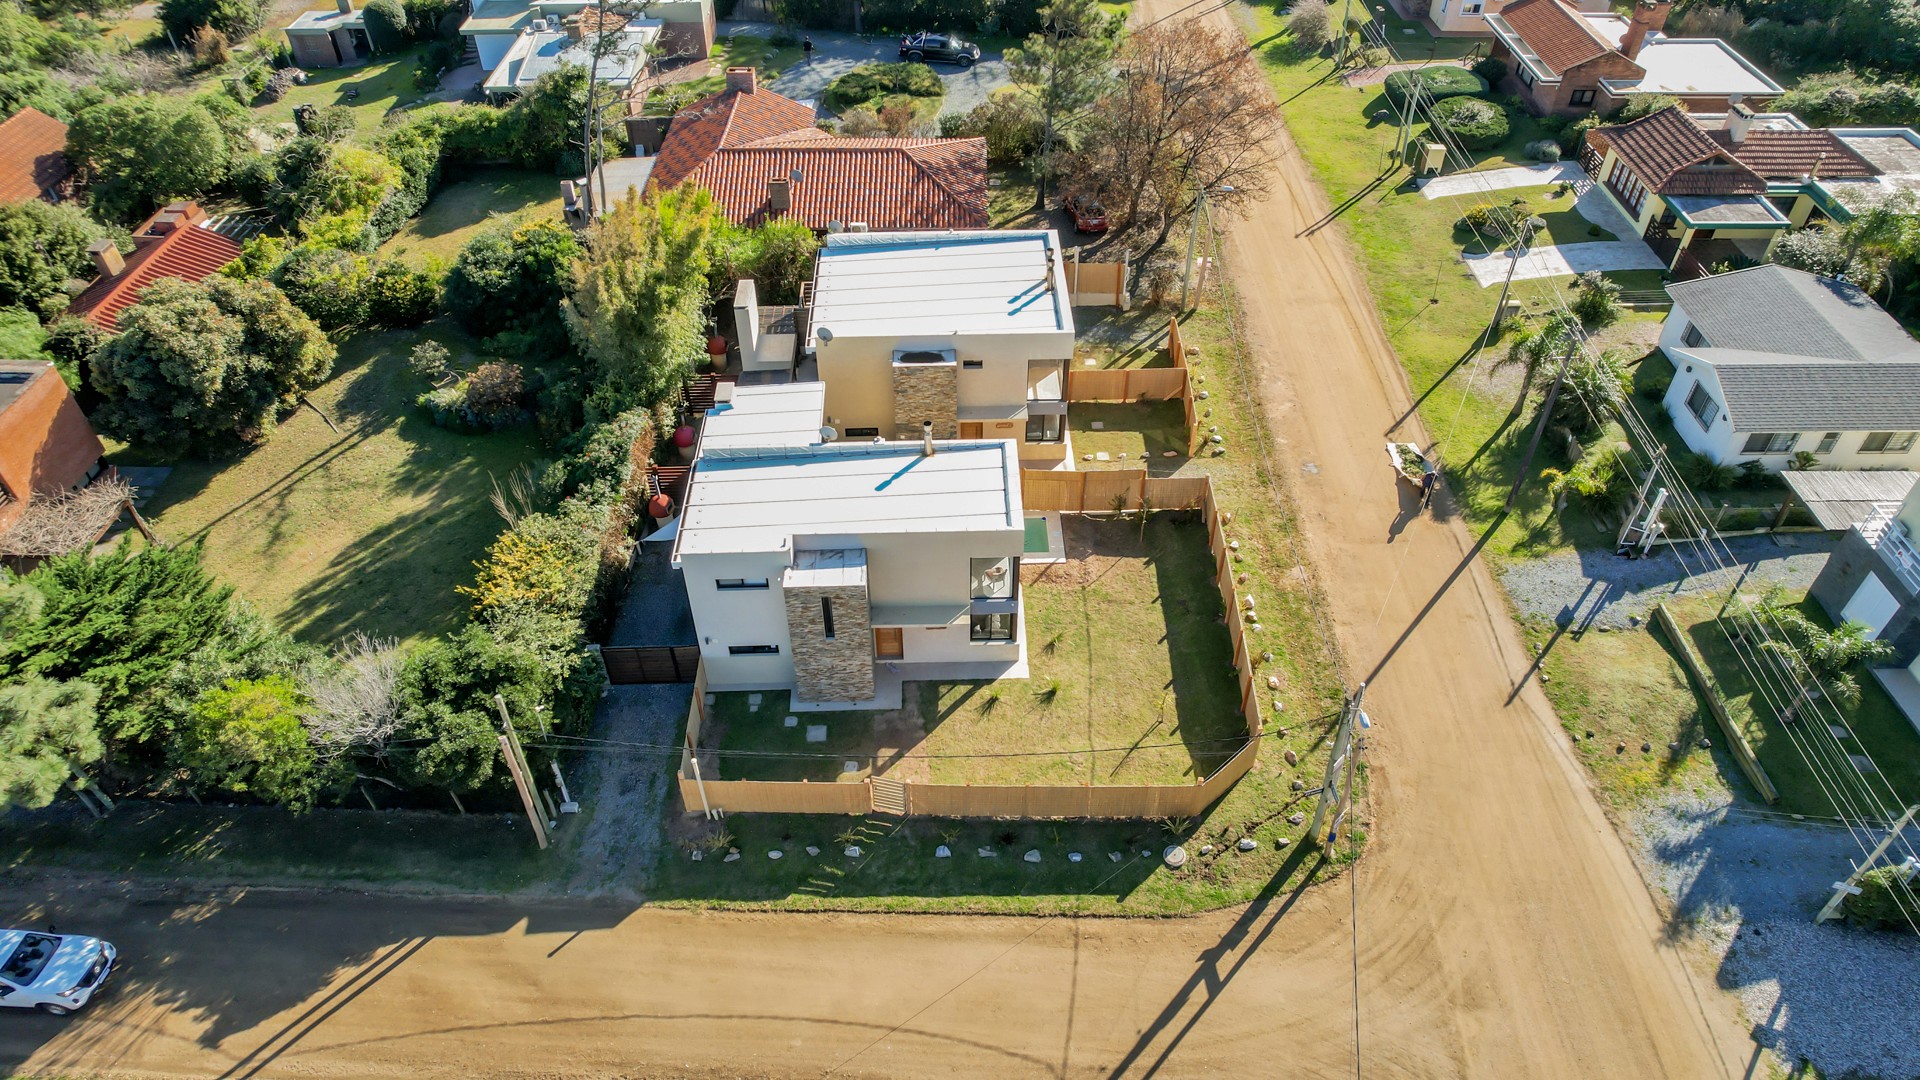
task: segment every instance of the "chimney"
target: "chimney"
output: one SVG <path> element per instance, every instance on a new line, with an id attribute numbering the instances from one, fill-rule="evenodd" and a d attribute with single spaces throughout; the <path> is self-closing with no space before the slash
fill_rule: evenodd
<path id="1" fill-rule="evenodd" d="M 336 0 L 337 8 L 341 14 L 352 14 L 354 10 L 351 0 Z"/>
<path id="2" fill-rule="evenodd" d="M 1647 35 L 1663 31 L 1673 0 L 1639 0 L 1634 9 L 1629 26 L 1621 41 L 1620 50 L 1629 60 L 1636 58 L 1644 45 Z"/>
<path id="3" fill-rule="evenodd" d="M 759 307 L 757 301 L 757 287 L 754 279 L 741 279 L 737 281 L 733 305 L 733 311 L 736 336 L 743 363 L 749 362 L 756 357 L 759 341 Z"/>
<path id="4" fill-rule="evenodd" d="M 584 29 L 582 19 L 579 15 L 565 20 L 564 24 L 568 39 L 572 42 L 581 42 L 584 38 Z"/>
<path id="5" fill-rule="evenodd" d="M 100 277 L 110 278 L 119 276 L 125 269 L 124 259 L 111 239 L 101 239 L 90 244 L 88 249 Z"/>
<path id="6" fill-rule="evenodd" d="M 923 440 L 922 449 L 923 457 L 930 457 L 935 455 L 935 446 L 933 436 L 933 422 L 929 420 L 923 420 L 922 427 Z"/>
<path id="7" fill-rule="evenodd" d="M 180 225 L 183 216 L 178 213 L 164 212 L 154 216 L 148 223 L 144 235 L 155 236 L 162 236 L 172 232 Z"/>
<path id="8" fill-rule="evenodd" d="M 1726 120 L 1726 129 L 1731 142 L 1737 147 L 1743 143 L 1755 119 L 1755 113 L 1740 100 L 1737 95 L 1729 99 L 1729 109 Z"/>
<path id="9" fill-rule="evenodd" d="M 728 67 L 725 72 L 725 90 L 752 93 L 757 90 L 757 71 L 752 67 Z"/>
<path id="10" fill-rule="evenodd" d="M 789 211 L 791 206 L 790 189 L 790 179 L 784 176 L 776 176 L 768 180 L 767 189 L 770 213 L 777 215 Z"/>

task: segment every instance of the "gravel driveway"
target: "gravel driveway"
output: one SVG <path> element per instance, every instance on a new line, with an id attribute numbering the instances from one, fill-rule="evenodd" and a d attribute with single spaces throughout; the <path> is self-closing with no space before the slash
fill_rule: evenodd
<path id="1" fill-rule="evenodd" d="M 678 757 L 668 754 L 597 751 L 582 754 L 584 768 L 576 764 L 574 792 L 587 816 L 574 858 L 574 872 L 567 885 L 568 894 L 636 899 L 644 889 L 664 837 L 662 822 Z M 690 706 L 691 686 L 683 684 L 613 686 L 604 694 L 592 733 L 594 738 L 623 743 L 672 746 L 677 743 Z"/>
<path id="2" fill-rule="evenodd" d="M 1740 996 L 1757 1038 L 1789 1062 L 1808 1059 L 1826 1076 L 1920 1077 L 1920 1042 L 1913 1008 L 1920 999 L 1920 940 L 1910 935 L 1853 930 L 1838 922 L 1815 926 L 1812 917 L 1861 852 L 1844 829 L 1767 818 L 1684 796 L 1682 800 L 1635 813 L 1627 838 L 1652 887 L 1673 901 L 1676 919 L 1697 931 L 1719 960 L 1718 982 Z"/>
<path id="3" fill-rule="evenodd" d="M 1559 627 L 1620 629 L 1634 625 L 1633 619 L 1644 619 L 1656 603 L 1680 596 L 1727 589 L 1738 578 L 1737 570 L 1688 577 L 1704 568 L 1691 545 L 1662 547 L 1650 558 L 1629 560 L 1601 550 L 1564 553 L 1515 563 L 1499 572 L 1503 585 L 1525 617 L 1552 619 Z M 1810 586 L 1832 550 L 1835 542 L 1823 533 L 1734 537 L 1725 541 L 1735 560 L 1748 571 L 1748 586 L 1771 580 L 1797 590 Z"/>
<path id="4" fill-rule="evenodd" d="M 821 100 L 830 81 L 866 62 L 898 62 L 898 36 L 883 34 L 856 35 L 847 33 L 815 30 L 808 33 L 816 46 L 812 62 L 794 64 L 769 84 L 774 91 L 792 98 Z M 993 91 L 1011 84 L 1007 66 L 1000 52 L 983 49 L 983 58 L 969 70 L 945 62 L 930 65 L 945 84 L 946 93 L 941 110 L 941 115 L 964 113 L 986 100 Z M 771 36 L 779 28 L 769 23 L 721 22 L 717 31 L 721 38 L 732 34 Z"/>

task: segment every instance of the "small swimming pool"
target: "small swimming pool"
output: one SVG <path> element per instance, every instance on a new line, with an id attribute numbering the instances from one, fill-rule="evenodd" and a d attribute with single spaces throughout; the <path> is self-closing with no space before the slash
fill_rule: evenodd
<path id="1" fill-rule="evenodd" d="M 1043 554 L 1050 550 L 1046 517 L 1027 517 L 1024 521 L 1024 551 L 1028 554 Z"/>
<path id="2" fill-rule="evenodd" d="M 1063 561 L 1065 557 L 1064 536 L 1059 515 L 1054 513 L 1041 513 L 1027 516 L 1024 520 L 1023 562 L 1029 564 L 1045 564 Z"/>

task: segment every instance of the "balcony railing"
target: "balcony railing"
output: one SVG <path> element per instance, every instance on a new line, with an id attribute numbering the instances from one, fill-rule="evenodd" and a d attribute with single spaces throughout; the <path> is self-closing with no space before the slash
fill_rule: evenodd
<path id="1" fill-rule="evenodd" d="M 1883 558 L 1910 591 L 1920 592 L 1920 551 L 1916 549 L 1905 524 L 1898 519 L 1899 503 L 1876 503 L 1869 517 L 1857 526 L 1864 538 Z"/>

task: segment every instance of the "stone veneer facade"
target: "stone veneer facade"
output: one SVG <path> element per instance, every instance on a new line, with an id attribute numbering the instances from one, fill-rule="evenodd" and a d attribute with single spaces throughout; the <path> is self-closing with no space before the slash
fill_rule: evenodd
<path id="1" fill-rule="evenodd" d="M 923 421 L 932 421 L 934 439 L 958 438 L 957 403 L 957 364 L 950 362 L 940 363 L 895 363 L 892 367 L 895 437 L 921 437 Z"/>
<path id="2" fill-rule="evenodd" d="M 854 702 L 871 700 L 875 695 L 874 662 L 868 593 L 864 585 L 786 586 L 783 596 L 796 680 L 795 696 L 802 702 Z M 835 634 L 833 640 L 827 640 L 821 601 L 831 601 Z"/>

